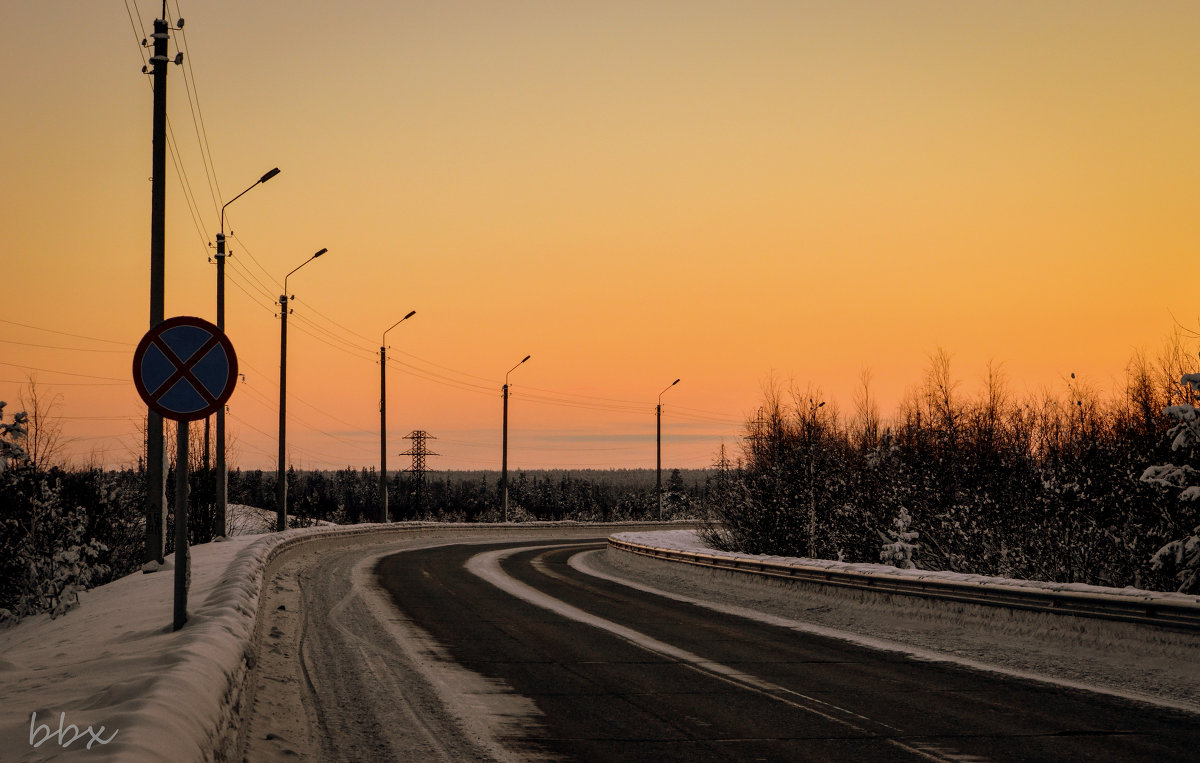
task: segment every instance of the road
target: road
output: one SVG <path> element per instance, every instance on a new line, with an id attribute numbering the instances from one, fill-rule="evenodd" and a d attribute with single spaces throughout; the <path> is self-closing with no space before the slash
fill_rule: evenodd
<path id="1" fill-rule="evenodd" d="M 656 596 L 582 572 L 603 546 L 600 538 L 461 544 L 429 541 L 398 554 L 335 554 L 307 567 L 300 580 L 304 625 L 297 643 L 305 673 L 299 694 L 308 718 L 313 757 L 342 760 L 401 759 L 415 754 L 442 759 L 695 760 L 1188 760 L 1200 749 L 1200 725 L 1196 716 L 1126 700 L 881 652 Z M 346 593 L 356 575 L 361 588 L 372 576 L 387 593 L 383 606 Z"/>

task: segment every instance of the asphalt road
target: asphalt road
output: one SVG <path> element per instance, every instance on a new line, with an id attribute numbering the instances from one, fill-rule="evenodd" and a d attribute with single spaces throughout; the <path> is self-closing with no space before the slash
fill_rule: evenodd
<path id="1" fill-rule="evenodd" d="M 602 547 L 600 542 L 559 545 L 524 541 L 489 545 L 453 545 L 408 551 L 383 558 L 375 570 L 402 617 L 430 635 L 445 657 L 488 680 L 500 699 L 526 697 L 536 711 L 513 716 L 518 722 L 500 742 L 511 757 L 586 760 L 1196 760 L 1200 753 L 1200 721 L 1195 716 L 1098 694 L 1075 691 L 872 650 L 661 598 L 578 572 L 566 563 L 572 555 Z"/>

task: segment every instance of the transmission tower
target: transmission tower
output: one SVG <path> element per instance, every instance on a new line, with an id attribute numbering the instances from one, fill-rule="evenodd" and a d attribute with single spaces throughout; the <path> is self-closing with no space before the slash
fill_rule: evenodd
<path id="1" fill-rule="evenodd" d="M 413 476 L 413 487 L 415 494 L 417 508 L 420 509 L 426 468 L 426 457 L 440 455 L 428 451 L 426 441 L 432 439 L 438 439 L 423 430 L 414 430 L 403 438 L 412 440 L 412 445 L 409 450 L 398 455 L 407 455 L 412 457 L 412 465 L 409 470 Z"/>

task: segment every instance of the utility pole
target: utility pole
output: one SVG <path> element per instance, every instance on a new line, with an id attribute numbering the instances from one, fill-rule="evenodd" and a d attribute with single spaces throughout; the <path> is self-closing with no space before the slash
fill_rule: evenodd
<path id="1" fill-rule="evenodd" d="M 281 352 L 280 369 L 279 434 L 277 472 L 277 531 L 281 532 L 287 530 L 287 495 L 285 449 L 286 429 L 286 376 L 287 340 L 287 317 L 289 310 L 285 279 L 285 293 L 280 295 L 279 303 L 281 308 Z"/>
<path id="2" fill-rule="evenodd" d="M 169 29 L 166 4 L 164 0 L 162 17 L 153 21 L 153 54 L 150 58 L 153 90 L 152 157 L 152 188 L 149 327 L 154 328 L 164 321 L 165 265 L 165 212 L 167 67 L 171 60 L 168 54 Z M 147 420 L 147 465 L 146 540 L 144 558 L 146 563 L 163 561 L 166 541 L 166 517 L 167 511 L 164 427 L 162 415 L 148 409 Z M 174 60 L 177 65 L 183 61 L 181 52 Z"/>
<path id="3" fill-rule="evenodd" d="M 664 393 L 680 382 L 680 379 L 677 379 L 661 392 L 658 397 L 658 403 L 656 407 L 656 488 L 658 512 L 658 520 L 661 521 L 663 517 L 663 503 L 661 481 L 661 410 L 662 406 L 661 399 Z"/>
<path id="4" fill-rule="evenodd" d="M 380 514 L 377 521 L 385 524 L 388 520 L 388 493 L 386 459 L 386 345 L 381 342 L 380 357 L 381 380 L 380 385 L 381 393 L 380 406 L 380 444 L 381 464 L 379 480 L 380 502 Z"/>
<path id="5" fill-rule="evenodd" d="M 518 367 L 529 360 L 532 355 L 527 355 L 506 374 L 505 382 L 502 388 L 503 406 L 502 464 L 501 490 L 502 496 L 503 522 L 508 522 L 508 493 L 507 460 L 508 420 L 508 405 L 509 389 L 508 376 Z"/>
<path id="6" fill-rule="evenodd" d="M 508 522 L 508 495 L 507 462 L 508 418 L 508 394 L 509 386 L 506 381 L 502 388 L 503 407 L 502 462 L 501 490 L 502 494 L 502 501 L 503 521 Z"/>
<path id="7" fill-rule="evenodd" d="M 226 461 L 226 411 L 224 405 L 217 412 L 216 429 L 217 433 L 216 454 L 215 503 L 213 522 L 213 537 L 225 537 L 227 530 L 227 510 L 228 498 L 227 481 L 228 473 Z M 221 207 L 220 222 L 220 231 L 217 235 L 216 248 L 217 272 L 217 327 L 224 333 L 225 327 L 225 280 L 226 238 L 224 230 L 225 209 L 259 184 L 265 183 L 280 172 L 279 168 L 274 168 L 261 176 L 258 181 L 226 203 Z"/>
<path id="8" fill-rule="evenodd" d="M 287 330 L 288 302 L 294 298 L 288 295 L 288 280 L 290 276 L 310 262 L 326 253 L 328 249 L 322 248 L 286 275 L 283 283 L 284 288 L 279 300 L 281 311 L 281 336 L 279 426 L 277 477 L 277 531 L 281 532 L 287 530 L 287 492 L 285 451 L 286 453 L 286 386 Z"/>
<path id="9" fill-rule="evenodd" d="M 658 520 L 662 521 L 663 508 L 661 477 L 661 401 L 656 407 L 656 491 L 658 514 Z"/>
<path id="10" fill-rule="evenodd" d="M 226 450 L 226 406 L 222 406 L 216 416 L 216 467 L 214 495 L 213 537 L 224 537 L 227 533 L 227 508 L 228 500 Z M 224 230 L 217 235 L 217 326 L 223 333 L 225 330 L 225 270 L 226 246 Z"/>
<path id="11" fill-rule="evenodd" d="M 378 521 L 385 524 L 388 520 L 388 498 L 386 454 L 386 334 L 403 322 L 414 315 L 416 311 L 414 309 L 382 333 L 381 340 L 380 355 L 381 381 L 380 418 L 381 422 L 380 431 L 381 460 L 380 477 L 380 515 Z"/>

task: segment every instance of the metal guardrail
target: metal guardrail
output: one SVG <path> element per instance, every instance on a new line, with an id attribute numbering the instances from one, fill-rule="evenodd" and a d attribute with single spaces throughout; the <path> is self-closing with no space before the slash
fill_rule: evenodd
<path id="1" fill-rule="evenodd" d="M 1200 631 L 1200 602 L 1168 602 L 1137 597 L 1097 593 L 1055 591 L 987 583 L 973 583 L 828 569 L 773 561 L 721 556 L 714 554 L 660 548 L 608 537 L 610 547 L 644 556 L 724 570 L 876 592 L 991 606 L 1160 626 L 1182 631 Z"/>

